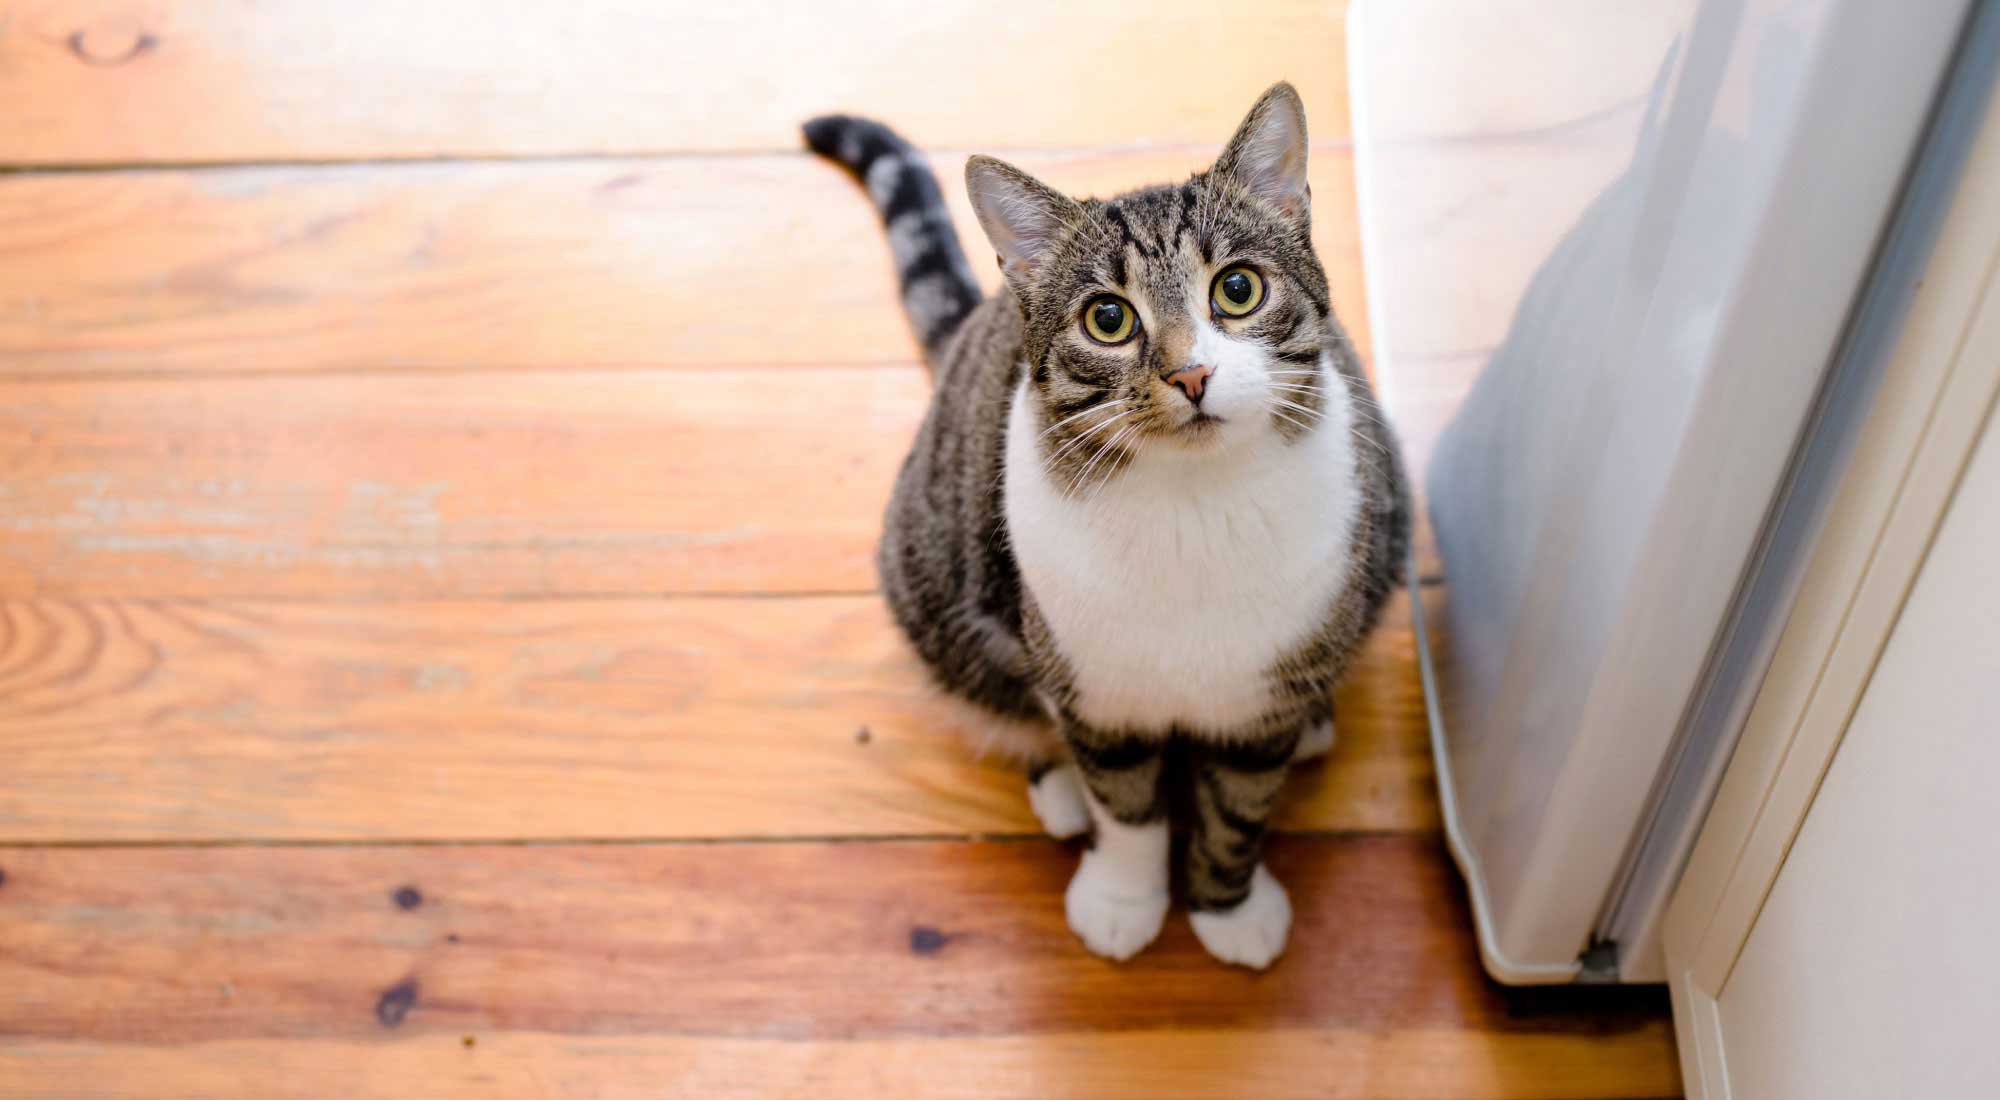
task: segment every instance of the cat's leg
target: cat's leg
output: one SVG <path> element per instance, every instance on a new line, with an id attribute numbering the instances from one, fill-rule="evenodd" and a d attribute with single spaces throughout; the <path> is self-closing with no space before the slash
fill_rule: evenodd
<path id="1" fill-rule="evenodd" d="M 1091 821 L 1082 773 L 1071 758 L 1062 737 L 1055 729 L 1061 724 L 1060 711 L 1048 695 L 1037 692 L 1037 699 L 1049 720 L 1047 746 L 1043 757 L 1031 764 L 1029 771 L 1029 803 L 1044 829 L 1053 839 L 1066 840 L 1083 835 L 1090 827 Z"/>
<path id="2" fill-rule="evenodd" d="M 1012 716 L 974 702 L 949 696 L 959 708 L 959 728 L 979 756 L 998 756 L 1021 766 L 1027 779 L 1027 793 L 1030 806 L 1049 835 L 1057 839 L 1071 839 L 1088 831 L 1090 820 L 1084 798 L 1082 781 L 1053 718 Z"/>
<path id="3" fill-rule="evenodd" d="M 1066 890 L 1065 905 L 1069 925 L 1093 953 L 1120 961 L 1132 957 L 1159 934 L 1169 903 L 1168 885 L 1170 840 L 1162 782 L 1162 744 L 1156 740 L 1070 728 L 1066 735 L 1083 787 L 1094 836 Z"/>
<path id="4" fill-rule="evenodd" d="M 1269 966 L 1284 949 L 1291 920 L 1291 907 L 1284 888 L 1261 863 L 1261 848 L 1266 825 L 1301 736 L 1294 733 L 1236 744 L 1209 744 L 1194 754 L 1197 819 L 1186 854 L 1191 926 L 1207 951 L 1218 960 L 1259 969 Z"/>
<path id="5" fill-rule="evenodd" d="M 1091 822 L 1084 784 L 1078 767 L 1064 758 L 1032 767 L 1029 772 L 1028 797 L 1031 808 L 1049 836 L 1059 840 L 1071 839 L 1087 832 Z"/>
<path id="6" fill-rule="evenodd" d="M 1303 763 L 1328 755 L 1336 741 L 1336 729 L 1333 720 L 1329 718 L 1307 728 L 1300 738 L 1291 760 L 1295 764 Z"/>

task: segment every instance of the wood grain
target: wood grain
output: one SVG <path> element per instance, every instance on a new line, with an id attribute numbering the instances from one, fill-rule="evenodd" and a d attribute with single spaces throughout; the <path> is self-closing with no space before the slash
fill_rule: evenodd
<path id="1" fill-rule="evenodd" d="M 932 688 L 876 596 L 826 598 L 325 604 L 38 601 L 0 603 L 0 712 L 8 765 L 0 771 L 0 839 L 13 841 L 270 839 L 747 837 L 1037 833 L 1017 771 L 997 761 L 977 762 L 966 742 L 987 719 Z M 1295 830 L 1432 830 L 1437 820 L 1406 601 L 1400 597 L 1338 697 L 1343 739 L 1328 762 L 1300 769 L 1281 823 Z"/>
<path id="2" fill-rule="evenodd" d="M 853 368 L 420 374 L 107 380 L 86 384 L 0 381 L 0 599 L 42 596 L 356 599 L 536 595 L 870 591 L 876 582 L 872 556 L 895 473 L 929 399 L 929 381 L 919 366 Z"/>
<path id="3" fill-rule="evenodd" d="M 1040 837 L 1011 768 L 970 758 L 959 737 L 980 721 L 932 689 L 871 590 L 879 511 L 928 393 L 877 221 L 853 180 L 798 151 L 797 123 L 831 109 L 878 115 L 930 150 L 979 277 L 995 279 L 957 179 L 967 150 L 999 152 L 1071 193 L 1102 195 L 1203 169 L 1257 92 L 1280 76 L 1299 84 L 1312 115 L 1315 238 L 1343 318 L 1368 350 L 1346 112 L 1343 2 L 1280 0 L 1248 13 L 1204 3 L 829 3 L 648 6 L 621 2 L 0 0 L 1 165 L 0 286 L 0 1097 L 876 1097 L 1224 1097 L 1499 1100 L 1669 1097 L 1680 1092 L 1662 997 L 1649 990 L 1502 991 L 1481 977 L 1458 877 L 1443 852 L 1405 594 L 1339 691 L 1341 739 L 1330 760 L 1294 775 L 1270 858 L 1297 907 L 1291 954 L 1264 976 L 1210 962 L 1176 913 L 1156 947 L 1124 967 L 1090 958 L 1066 929 L 1060 893 L 1077 853 Z M 1457 395 L 1392 408 L 1419 461 Z"/>
<path id="4" fill-rule="evenodd" d="M 1082 12 L 1057 0 L 1026 0 L 999 7 L 974 0 L 841 0 L 655 5 L 599 0 L 552 5 L 522 0 L 352 0 L 338 4 L 236 0 L 171 5 L 130 0 L 9 0 L 0 6 L 0 163 L 357 159 L 361 158 L 791 149 L 800 120 L 837 109 L 880 115 L 928 144 L 994 147 L 1224 141 L 1262 88 L 1283 77 L 1298 84 L 1323 138 L 1346 134 L 1343 5 L 1319 0 L 1275 0 L 1249 12 L 1225 12 L 1199 0 L 1115 0 Z"/>
<path id="5" fill-rule="evenodd" d="M 173 1072 L 202 1066 L 208 1043 L 256 1052 L 258 1040 L 301 1040 L 289 1049 L 361 1054 L 434 1038 L 458 1045 L 456 1068 L 529 1037 L 571 1037 L 631 1054 L 667 1038 L 692 1045 L 655 1048 L 660 1059 L 696 1055 L 714 1071 L 757 1074 L 755 1066 L 714 1064 L 786 1050 L 855 1064 L 837 1050 L 849 1041 L 959 1041 L 937 1049 L 978 1061 L 987 1041 L 1042 1037 L 1050 1048 L 1097 1041 L 1132 1055 L 1180 1034 L 1190 1072 L 1278 1073 L 1245 1065 L 1269 1044 L 1319 1055 L 1285 1064 L 1285 1078 L 1327 1081 L 1315 1063 L 1378 1048 L 1372 1070 L 1397 1089 L 1351 1095 L 1657 1096 L 1674 1091 L 1673 1064 L 1661 1045 L 1663 990 L 1574 989 L 1519 1005 L 1480 977 L 1456 875 L 1434 837 L 1381 836 L 1281 839 L 1270 859 L 1295 901 L 1291 950 L 1262 976 L 1216 966 L 1177 914 L 1151 950 L 1119 967 L 1083 953 L 1063 921 L 1061 892 L 1075 855 L 1052 842 L 281 849 L 0 850 L 7 951 L 0 955 L 0 1032 L 19 1042 L 90 1035 L 94 1060 L 109 1067 L 165 1047 L 188 1052 Z M 1431 1042 L 1457 1063 L 1410 1061 Z M 605 1072 L 631 1072 L 655 1059 L 619 1057 Z M 40 1052 L 50 1071 L 61 1046 Z M 736 1077 L 729 1094 L 752 1094 Z"/>
<path id="6" fill-rule="evenodd" d="M 55 1100 L 210 1100 L 218 1096 L 253 1096 L 275 1100 L 407 1100 L 413 1093 L 439 1100 L 497 1096 L 586 1096 L 603 1100 L 704 1100 L 736 1096 L 778 1100 L 845 1100 L 889 1096 L 947 1100 L 1204 1100 L 1242 1096 L 1281 1100 L 1659 1100 L 1681 1096 L 1666 1025 L 1657 1021 L 1613 1037 L 1436 1030 L 1099 1031 L 1063 1036 L 905 1037 L 829 1042 L 670 1036 L 500 1034 L 418 1036 L 394 1040 L 231 1040 L 167 1047 L 53 1041 L 0 1049 L 0 1096 Z"/>
<path id="7" fill-rule="evenodd" d="M 0 354 L 0 376 L 274 371 L 632 367 L 911 362 L 920 357 L 898 304 L 886 240 L 863 191 L 837 167 L 800 154 L 727 158 L 395 165 L 0 175 Z M 1367 346 L 1350 161 L 1345 149 L 1315 152 L 1316 240 L 1343 317 Z M 1019 156 L 1022 166 L 1073 192 L 1104 194 L 1187 176 L 1211 162 L 1215 146 Z M 934 157 L 976 272 L 992 286 L 998 278 L 960 184 L 963 154 Z"/>
<path id="8" fill-rule="evenodd" d="M 397 375 L 120 380 L 89 384 L 0 384 L 0 533 L 0 595 L 373 597 L 693 592 L 870 591 L 882 507 L 929 393 L 920 367 L 815 370 Z"/>

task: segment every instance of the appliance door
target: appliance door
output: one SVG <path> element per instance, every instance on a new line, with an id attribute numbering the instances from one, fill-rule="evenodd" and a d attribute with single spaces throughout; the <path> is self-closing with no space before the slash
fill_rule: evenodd
<path id="1" fill-rule="evenodd" d="M 1503 0 L 1485 5 L 1368 0 L 1350 18 L 1358 184 L 1377 376 L 1424 479 L 1437 559 L 1418 563 L 1419 580 L 1443 579 L 1443 598 L 1422 624 L 1447 833 L 1471 891 L 1485 966 L 1499 980 L 1522 983 L 1657 974 L 1658 960 L 1591 952 L 1593 935 L 1654 808 L 1664 766 L 1725 623 L 1899 194 L 1969 8 L 1965 0 L 1892 5 L 1870 0 Z M 1433 439 L 1420 426 L 1449 422 Z"/>

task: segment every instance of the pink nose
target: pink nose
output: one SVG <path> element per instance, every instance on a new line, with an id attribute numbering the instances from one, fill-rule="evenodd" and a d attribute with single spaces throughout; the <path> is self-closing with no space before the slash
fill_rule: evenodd
<path id="1" fill-rule="evenodd" d="M 1190 401 L 1198 406 L 1202 400 L 1206 382 L 1214 372 L 1213 366 L 1200 365 L 1188 367 L 1175 372 L 1166 378 L 1167 383 L 1180 389 Z"/>

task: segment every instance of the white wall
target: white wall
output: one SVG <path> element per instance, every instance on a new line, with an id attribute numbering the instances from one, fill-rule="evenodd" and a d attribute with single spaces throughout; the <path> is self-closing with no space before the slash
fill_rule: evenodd
<path id="1" fill-rule="evenodd" d="M 2000 1097 L 2000 582 L 2000 436 L 1989 423 L 1921 573 L 1796 841 L 1717 1005 L 1731 1096 L 1761 1100 L 1909 1097 Z"/>

